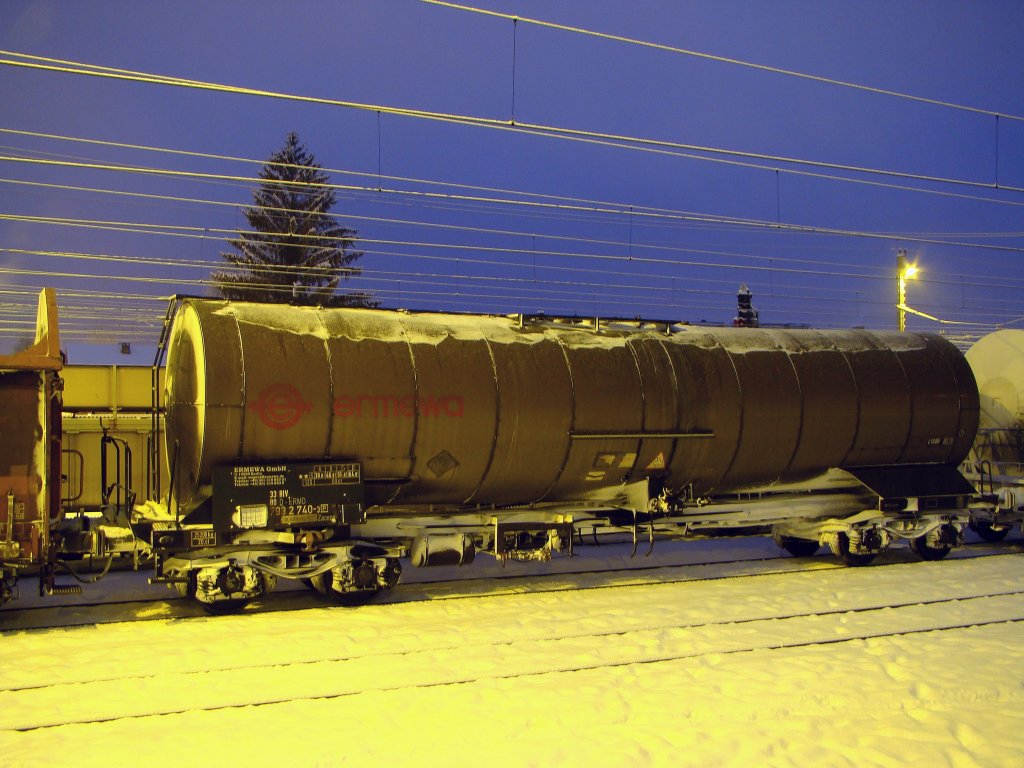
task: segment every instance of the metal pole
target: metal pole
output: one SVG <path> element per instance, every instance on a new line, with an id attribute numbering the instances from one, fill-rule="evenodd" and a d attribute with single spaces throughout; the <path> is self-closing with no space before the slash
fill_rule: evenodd
<path id="1" fill-rule="evenodd" d="M 898 315 L 898 328 L 899 332 L 905 332 L 905 314 L 906 296 L 906 250 L 900 249 L 897 255 L 897 265 L 898 299 L 897 305 Z"/>

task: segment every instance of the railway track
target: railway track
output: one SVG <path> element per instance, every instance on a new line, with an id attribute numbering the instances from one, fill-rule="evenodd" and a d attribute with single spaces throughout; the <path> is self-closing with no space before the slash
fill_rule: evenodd
<path id="1" fill-rule="evenodd" d="M 276 612 L 194 621 L 112 625 L 84 633 L 81 629 L 47 633 L 49 654 L 72 648 L 79 664 L 36 670 L 32 679 L 17 680 L 8 674 L 0 681 L 0 732 L 38 733 L 107 726 L 151 718 L 168 718 L 338 700 L 360 696 L 386 697 L 446 686 L 505 684 L 509 681 L 591 673 L 604 674 L 623 667 L 716 663 L 733 654 L 757 653 L 769 660 L 786 651 L 910 635 L 984 632 L 988 628 L 1024 622 L 1024 557 L 1016 553 L 929 563 L 894 563 L 873 568 L 762 573 L 738 580 L 734 577 L 611 585 L 564 594 L 533 592 L 498 595 L 487 601 L 466 597 L 449 607 L 428 602 L 373 606 L 354 614 L 339 610 L 306 611 L 297 617 Z M 4 638 L 9 654 L 20 659 L 33 638 L 25 633 Z M 240 639 L 253 648 L 216 651 L 221 636 Z"/>
<path id="2" fill-rule="evenodd" d="M 944 605 L 961 605 L 965 601 L 987 600 L 997 598 L 1024 596 L 1024 589 L 1013 589 L 970 596 L 890 603 L 881 602 L 875 605 L 819 611 L 796 612 L 787 614 L 714 621 L 655 624 L 631 629 L 610 629 L 605 631 L 578 633 L 563 633 L 531 638 L 531 642 L 555 642 L 620 637 L 633 632 L 662 632 L 674 630 L 699 630 L 718 626 L 752 624 L 767 621 L 789 621 L 844 614 L 848 616 L 885 610 Z M 348 662 L 422 654 L 424 649 L 362 653 L 291 662 L 289 666 L 299 666 L 311 664 Z M 63 681 L 61 685 L 92 684 L 117 681 L 125 682 L 149 680 L 156 676 L 144 674 L 137 675 L 96 677 L 94 673 L 83 679 Z M 216 672 L 267 670 L 281 667 L 277 663 L 219 667 Z M 42 690 L 53 687 L 47 684 L 31 684 L 13 687 L 0 687 L 0 694 Z M 766 647 L 775 648 L 824 644 L 852 639 L 845 637 L 828 640 L 817 639 L 810 641 Z M 440 652 L 465 650 L 465 643 L 427 648 L 429 652 Z M 496 640 L 477 645 L 497 648 L 516 645 L 517 640 Z M 973 624 L 954 623 L 938 629 L 952 629 L 979 625 Z M 214 671 L 207 668 L 187 673 L 201 675 Z M 1024 620 L 1024 619 L 997 619 L 990 623 Z M 734 653 L 755 648 L 738 648 L 725 652 Z M 860 639 L 895 633 L 883 633 L 875 635 L 863 635 Z M 652 585 L 648 584 L 625 587 L 611 587 L 617 589 Z M 932 629 L 907 630 L 903 634 Z M 692 656 L 676 656 L 671 659 L 688 658 Z M 661 582 L 671 584 L 680 582 Z"/>
<path id="3" fill-rule="evenodd" d="M 548 593 L 620 586 L 641 586 L 699 580 L 710 580 L 846 568 L 841 562 L 825 554 L 810 558 L 794 558 L 781 552 L 768 540 L 758 540 L 752 554 L 695 561 L 673 560 L 649 563 L 621 558 L 628 566 L 615 568 L 619 560 L 603 560 L 590 567 L 572 567 L 570 563 L 586 559 L 558 560 L 558 570 L 545 571 L 545 566 L 534 566 L 524 573 L 515 564 L 497 571 L 493 565 L 485 575 L 466 575 L 468 570 L 451 568 L 412 572 L 420 579 L 402 582 L 396 589 L 376 599 L 374 605 L 403 604 L 422 601 L 478 599 L 518 594 Z M 0 611 L 0 637 L 9 632 L 123 622 L 202 618 L 208 615 L 200 606 L 171 592 L 147 585 L 144 573 L 123 573 L 118 576 L 132 583 L 117 592 L 151 593 L 143 598 L 115 598 L 85 601 L 40 598 L 36 604 L 26 606 L 17 602 Z M 327 605 L 320 596 L 296 584 L 284 583 L 278 590 L 251 605 L 247 612 L 276 612 L 321 608 Z M 972 543 L 952 553 L 945 562 L 966 558 L 1024 553 L 1024 542 Z M 920 560 L 907 549 L 899 548 L 883 553 L 871 568 L 916 564 Z M 454 575 L 443 578 L 431 578 L 431 571 L 446 571 Z M 602 549 L 628 551 L 625 545 L 612 545 Z"/>

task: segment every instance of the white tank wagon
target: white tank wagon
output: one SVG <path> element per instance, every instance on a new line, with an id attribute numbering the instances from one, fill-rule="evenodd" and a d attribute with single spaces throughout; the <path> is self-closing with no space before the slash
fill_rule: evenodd
<path id="1" fill-rule="evenodd" d="M 629 531 L 648 539 L 750 525 L 773 526 L 778 543 L 799 555 L 826 543 L 849 562 L 862 564 L 895 539 L 907 539 L 924 557 L 941 557 L 960 537 L 972 488 L 956 470 L 974 441 L 979 399 L 971 370 L 958 350 L 940 337 L 925 334 L 691 327 L 677 325 L 288 307 L 189 299 L 178 306 L 169 343 L 166 383 L 166 454 L 170 462 L 171 510 L 178 523 L 155 526 L 153 545 L 164 548 L 161 577 L 188 589 L 207 605 L 235 604 L 265 589 L 274 577 L 307 578 L 327 595 L 362 598 L 397 581 L 402 555 L 421 565 L 467 562 L 479 550 L 504 558 L 542 558 L 571 542 L 573 531 Z"/>
<path id="2" fill-rule="evenodd" d="M 975 444 L 964 466 L 965 475 L 972 480 L 982 494 L 982 502 L 974 507 L 971 525 L 985 540 L 998 541 L 1005 537 L 1014 524 L 1020 524 L 1024 518 L 1024 330 L 1001 330 L 982 337 L 965 354 L 976 378 L 980 399 L 980 424 Z"/>

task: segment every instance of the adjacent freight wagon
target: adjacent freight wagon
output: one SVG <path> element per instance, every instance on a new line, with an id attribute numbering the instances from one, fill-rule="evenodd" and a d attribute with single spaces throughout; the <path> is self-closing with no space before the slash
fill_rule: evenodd
<path id="1" fill-rule="evenodd" d="M 989 334 L 978 341 L 968 351 L 966 357 L 976 376 L 981 405 L 979 430 L 970 455 L 964 466 L 966 475 L 976 486 L 984 503 L 978 504 L 972 518 L 971 526 L 984 540 L 995 541 L 1003 539 L 1012 527 L 1024 520 L 1024 331 L 1006 329 Z"/>
<path id="2" fill-rule="evenodd" d="M 21 352 L 0 356 L 0 605 L 14 596 L 18 573 L 27 569 L 41 570 L 48 578 L 47 585 L 53 588 L 51 536 L 61 517 L 61 446 L 60 442 L 61 382 L 58 373 L 62 366 L 58 332 L 56 297 L 51 289 L 40 294 L 34 342 Z"/>

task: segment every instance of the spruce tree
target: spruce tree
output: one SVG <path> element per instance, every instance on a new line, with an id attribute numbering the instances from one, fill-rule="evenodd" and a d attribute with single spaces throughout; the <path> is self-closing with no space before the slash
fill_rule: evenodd
<path id="1" fill-rule="evenodd" d="M 254 206 L 242 209 L 253 231 L 239 232 L 239 237 L 228 241 L 234 252 L 222 252 L 221 256 L 235 268 L 216 272 L 211 276 L 217 290 L 224 298 L 236 300 L 340 306 L 377 306 L 370 294 L 363 292 L 336 294 L 339 283 L 361 272 L 353 263 L 364 254 L 353 249 L 357 231 L 340 225 L 328 214 L 337 199 L 329 183 L 329 177 L 306 149 L 295 133 L 290 132 L 283 148 L 272 155 L 259 174 L 262 183 L 253 192 Z"/>

